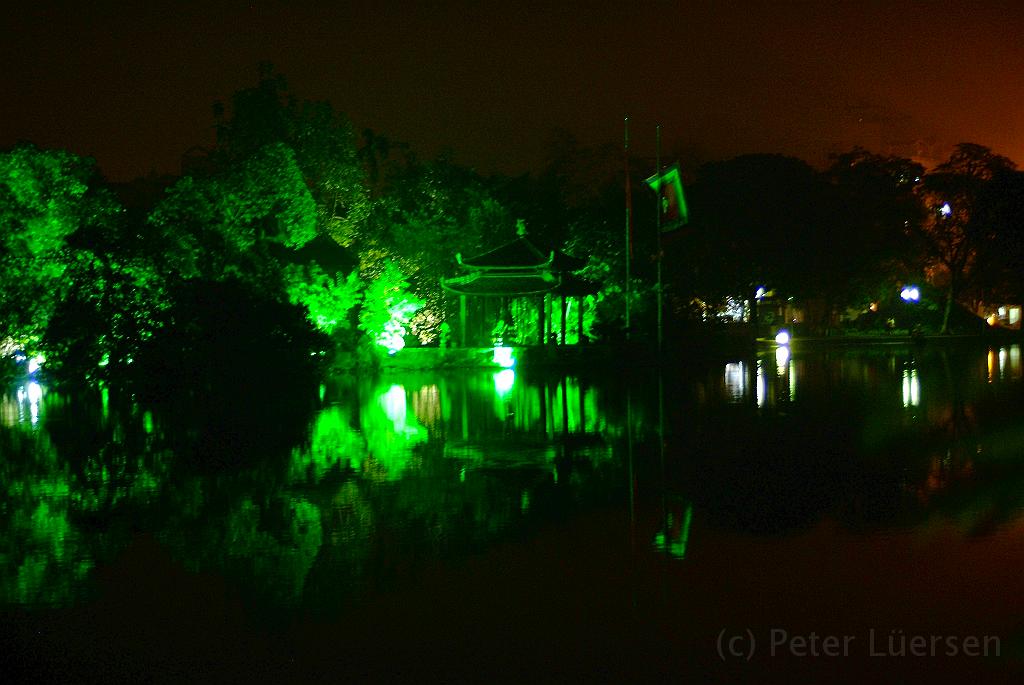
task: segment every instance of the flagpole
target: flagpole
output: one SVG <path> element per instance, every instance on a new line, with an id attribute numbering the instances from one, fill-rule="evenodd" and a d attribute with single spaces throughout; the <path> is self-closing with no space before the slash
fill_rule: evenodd
<path id="1" fill-rule="evenodd" d="M 660 183 L 657 194 L 656 228 L 657 236 L 657 260 L 656 264 L 657 272 L 657 349 L 659 360 L 662 354 L 663 342 L 663 301 L 661 229 L 662 197 Z M 655 176 L 660 178 L 661 170 L 660 154 L 661 138 L 661 128 L 659 123 L 656 127 L 656 169 Z"/>
<path id="2" fill-rule="evenodd" d="M 629 166 L 629 119 L 627 115 L 624 119 L 624 147 L 625 169 L 626 215 L 625 230 L 626 246 L 625 259 L 626 263 L 625 270 L 625 315 L 626 337 L 628 342 L 631 337 L 631 268 L 632 246 L 632 217 L 631 186 Z"/>

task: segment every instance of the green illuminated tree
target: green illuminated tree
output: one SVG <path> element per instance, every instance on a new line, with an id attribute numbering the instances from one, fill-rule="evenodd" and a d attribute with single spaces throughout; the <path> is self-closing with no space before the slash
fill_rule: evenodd
<path id="1" fill-rule="evenodd" d="M 55 309 L 69 286 L 68 268 L 76 258 L 66 242 L 72 234 L 85 227 L 110 221 L 118 214 L 119 208 L 111 196 L 98 187 L 96 173 L 92 162 L 63 151 L 42 150 L 30 145 L 21 145 L 0 155 L 0 315 L 0 340 L 12 340 L 19 346 L 36 346 L 42 337 Z"/>
<path id="2" fill-rule="evenodd" d="M 362 300 L 362 283 L 356 271 L 350 272 L 347 277 L 337 273 L 330 275 L 314 263 L 307 266 L 291 265 L 285 267 L 286 287 L 290 301 L 294 304 L 301 304 L 307 308 L 310 321 L 320 330 L 329 335 L 333 333 L 351 329 L 351 319 L 350 315 Z"/>
<path id="3" fill-rule="evenodd" d="M 300 101 L 289 92 L 287 79 L 268 63 L 259 65 L 259 82 L 253 87 L 240 90 L 233 95 L 229 113 L 223 105 L 215 105 L 217 145 L 210 158 L 215 168 L 230 167 L 257 154 L 266 145 L 282 144 L 293 150 L 302 178 L 309 188 L 316 206 L 317 226 L 320 233 L 330 235 L 341 244 L 348 244 L 369 213 L 370 201 L 364 173 L 357 157 L 355 139 L 350 123 L 327 102 Z"/>
<path id="4" fill-rule="evenodd" d="M 266 283 L 267 269 L 273 267 L 268 256 L 273 244 L 290 250 L 300 247 L 316 236 L 316 206 L 306 186 L 293 152 L 283 144 L 271 144 L 263 147 L 225 172 L 208 178 L 185 177 L 168 190 L 165 197 L 150 216 L 149 223 L 158 230 L 165 256 L 165 267 L 168 273 L 185 279 L 200 277 L 215 280 L 230 276 L 257 283 Z"/>
<path id="5" fill-rule="evenodd" d="M 368 281 L 383 272 L 388 261 L 397 264 L 422 307 L 410 323 L 411 330 L 423 343 L 435 340 L 445 315 L 439 278 L 454 275 L 456 253 L 473 254 L 513 238 L 514 221 L 502 204 L 494 197 L 484 180 L 474 172 L 443 158 L 427 163 L 407 159 L 384 165 L 387 172 L 386 186 L 381 195 L 375 198 L 372 212 L 362 228 L 349 244 L 359 255 L 361 273 Z"/>
<path id="6" fill-rule="evenodd" d="M 409 284 L 401 270 L 395 262 L 386 259 L 381 271 L 373 281 L 367 286 L 359 319 L 359 328 L 364 331 L 378 349 L 393 354 L 404 347 L 409 324 L 414 314 L 423 306 L 423 302 L 409 291 Z"/>

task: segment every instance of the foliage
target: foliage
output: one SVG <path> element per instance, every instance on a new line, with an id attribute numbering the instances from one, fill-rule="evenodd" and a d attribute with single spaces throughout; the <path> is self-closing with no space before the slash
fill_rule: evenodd
<path id="1" fill-rule="evenodd" d="M 937 280 L 946 286 L 946 305 L 941 331 L 947 332 L 953 304 L 974 285 L 980 275 L 990 270 L 1002 257 L 996 239 L 996 225 L 985 220 L 985 212 L 979 205 L 993 179 L 1013 171 L 1013 162 L 983 146 L 968 143 L 958 145 L 948 160 L 927 175 L 920 197 L 929 211 L 916 233 Z"/>
<path id="2" fill-rule="evenodd" d="M 215 168 L 229 168 L 259 152 L 265 145 L 283 145 L 293 151 L 303 181 L 310 190 L 316 209 L 318 232 L 331 236 L 343 244 L 348 244 L 370 211 L 369 195 L 357 154 L 351 125 L 344 116 L 334 111 L 329 103 L 300 101 L 288 91 L 287 79 L 268 64 L 260 64 L 257 86 L 240 90 L 233 96 L 230 117 L 222 105 L 215 106 L 217 146 L 210 159 Z"/>
<path id="3" fill-rule="evenodd" d="M 362 299 L 362 283 L 356 271 L 352 271 L 346 278 L 339 273 L 330 275 L 313 262 L 309 266 L 291 265 L 285 266 L 285 281 L 290 303 L 303 305 L 308 311 L 308 319 L 322 332 L 329 334 L 340 328 L 347 330 L 350 326 L 350 314 Z"/>
<path id="4" fill-rule="evenodd" d="M 230 170 L 208 178 L 185 177 L 172 187 L 150 216 L 149 223 L 157 229 L 166 254 L 165 269 L 178 277 L 218 279 L 228 276 L 246 278 L 256 283 L 263 282 L 268 268 L 267 250 L 271 243 L 291 249 L 299 248 L 316 236 L 316 206 L 306 186 L 292 151 L 281 143 L 265 146 Z"/>
<path id="5" fill-rule="evenodd" d="M 85 227 L 111 221 L 119 210 L 113 198 L 97 186 L 93 162 L 64 151 L 41 150 L 31 145 L 21 145 L 8 152 L 0 153 L 0 293 L 0 340 L 13 339 L 18 346 L 37 345 L 69 284 L 68 269 L 73 259 L 66 242 L 74 232 Z"/>
<path id="6" fill-rule="evenodd" d="M 922 220 L 922 210 L 915 191 L 924 175 L 923 167 L 907 159 L 875 155 L 859 147 L 849 152 L 834 156 L 825 174 L 836 193 L 835 226 L 819 267 L 827 267 L 830 274 L 823 287 L 834 306 L 866 308 L 870 302 L 885 299 L 881 294 L 895 292 L 899 281 L 911 273 L 920 273 L 914 248 L 908 237 Z"/>
<path id="7" fill-rule="evenodd" d="M 359 317 L 359 328 L 367 334 L 373 342 L 392 355 L 405 346 L 405 338 L 411 318 L 423 305 L 423 301 L 409 291 L 409 284 L 399 267 L 391 259 L 383 263 L 382 271 L 366 288 L 362 307 Z"/>
<path id="8" fill-rule="evenodd" d="M 421 163 L 411 160 L 390 165 L 387 191 L 375 199 L 372 212 L 350 244 L 359 254 L 361 272 L 367 280 L 375 278 L 389 261 L 396 262 L 422 306 L 410 326 L 422 343 L 431 342 L 437 337 L 439 324 L 444 320 L 444 300 L 439 286 L 440 278 L 455 274 L 455 253 L 473 254 L 512 238 L 514 222 L 511 216 L 475 173 L 443 158 L 429 163 Z"/>

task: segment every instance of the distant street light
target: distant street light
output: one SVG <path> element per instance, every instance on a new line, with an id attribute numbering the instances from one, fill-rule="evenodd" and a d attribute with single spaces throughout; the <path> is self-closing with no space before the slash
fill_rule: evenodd
<path id="1" fill-rule="evenodd" d="M 919 289 L 915 286 L 906 286 L 901 290 L 900 295 L 903 300 L 907 302 L 918 302 L 920 298 Z"/>
<path id="2" fill-rule="evenodd" d="M 944 217 L 950 216 L 952 211 L 951 207 L 948 203 L 944 203 L 939 209 L 939 213 Z"/>

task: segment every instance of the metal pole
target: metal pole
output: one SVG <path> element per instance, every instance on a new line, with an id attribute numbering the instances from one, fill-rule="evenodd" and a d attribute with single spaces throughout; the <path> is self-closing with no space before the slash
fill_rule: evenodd
<path id="1" fill-rule="evenodd" d="M 626 336 L 627 342 L 631 337 L 631 257 L 632 247 L 631 224 L 631 185 L 629 167 L 629 119 L 627 115 L 624 120 L 624 141 L 625 175 L 626 208 L 625 215 L 625 240 L 626 244 L 625 255 L 625 316 Z"/>
<path id="2" fill-rule="evenodd" d="M 663 347 L 663 299 L 662 266 L 661 227 L 662 198 L 661 185 L 659 181 L 657 196 L 656 226 L 657 238 L 657 260 L 656 264 L 657 272 L 657 352 L 660 360 Z M 660 123 L 656 128 L 656 176 L 660 176 L 661 172 L 660 154 L 661 134 Z"/>

